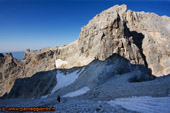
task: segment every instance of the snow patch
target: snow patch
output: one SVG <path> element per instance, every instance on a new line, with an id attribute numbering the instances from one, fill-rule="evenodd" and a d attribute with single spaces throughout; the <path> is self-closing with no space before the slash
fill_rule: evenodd
<path id="1" fill-rule="evenodd" d="M 170 113 L 170 97 L 155 97 L 141 96 L 143 97 L 139 97 L 125 98 L 121 98 L 113 100 L 112 100 L 108 102 L 107 103 L 114 107 L 114 106 L 118 105 L 124 107 L 124 108 L 129 110 L 138 112 L 143 113 Z"/>
<path id="2" fill-rule="evenodd" d="M 47 98 L 49 96 L 47 95 L 43 96 L 42 95 L 41 99 Z"/>
<path id="3" fill-rule="evenodd" d="M 71 92 L 61 97 L 74 97 L 82 95 L 86 93 L 90 90 L 88 87 L 84 87 L 80 89 L 73 92 Z"/>
<path id="4" fill-rule="evenodd" d="M 78 70 L 73 72 L 69 74 L 65 75 L 58 70 L 57 73 L 56 77 L 57 81 L 57 84 L 56 85 L 51 92 L 51 94 L 52 94 L 59 89 L 63 88 L 71 84 L 79 77 L 79 73 L 80 73 L 81 73 L 84 69 L 82 69 L 81 72 L 78 72 L 80 71 Z"/>
<path id="5" fill-rule="evenodd" d="M 66 61 L 62 61 L 61 59 L 57 59 L 56 62 L 56 68 L 57 68 L 64 64 L 68 64 L 68 62 Z"/>

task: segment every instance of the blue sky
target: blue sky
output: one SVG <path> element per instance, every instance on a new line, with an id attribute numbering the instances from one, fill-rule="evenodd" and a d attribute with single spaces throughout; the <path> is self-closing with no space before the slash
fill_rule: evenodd
<path id="1" fill-rule="evenodd" d="M 138 0 L 80 0 L 0 0 L 0 52 L 24 51 L 28 48 L 31 49 L 39 49 L 47 47 L 51 47 L 58 46 L 70 43 L 78 39 L 81 28 L 82 27 L 87 24 L 89 20 L 90 20 L 97 14 L 108 8 L 113 6 L 117 4 L 121 5 L 122 4 L 126 4 L 128 9 L 130 9 L 134 11 L 138 11 L 153 12 L 161 16 L 164 15 L 170 16 L 170 0 L 142 0 L 144 1 Z"/>

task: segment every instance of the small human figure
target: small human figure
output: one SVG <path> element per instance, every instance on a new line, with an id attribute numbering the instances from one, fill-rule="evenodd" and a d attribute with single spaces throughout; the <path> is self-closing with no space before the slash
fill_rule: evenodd
<path id="1" fill-rule="evenodd" d="M 58 94 L 57 100 L 60 104 L 61 98 Z"/>

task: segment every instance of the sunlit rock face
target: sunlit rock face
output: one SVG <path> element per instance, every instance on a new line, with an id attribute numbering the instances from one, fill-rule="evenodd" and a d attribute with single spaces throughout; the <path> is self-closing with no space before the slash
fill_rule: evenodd
<path id="1" fill-rule="evenodd" d="M 170 32 L 169 34 L 170 26 L 170 18 L 165 16 L 161 17 L 153 13 L 138 12 L 134 12 L 130 10 L 126 11 L 126 4 L 121 6 L 115 6 L 110 8 L 95 16 L 87 25 L 83 27 L 78 41 L 81 48 L 82 53 L 84 53 L 80 55 L 85 55 L 91 58 L 95 57 L 103 60 L 114 53 L 116 53 L 128 59 L 133 64 L 143 64 L 152 70 L 152 74 L 158 77 L 161 76 L 166 75 L 170 73 L 170 49 L 168 49 L 170 46 Z"/>
<path id="2" fill-rule="evenodd" d="M 153 13 L 135 12 L 128 10 L 126 16 L 127 14 L 126 19 L 127 20 L 129 29 L 134 31 L 141 32 L 144 36 L 143 42 L 142 43 L 142 47 L 143 53 L 145 56 L 148 67 L 149 68 L 152 70 L 153 75 L 157 76 L 157 77 L 169 74 L 170 72 L 170 49 L 168 49 L 170 46 L 170 24 L 170 18 L 166 16 L 163 16 L 161 17 Z"/>
<path id="3" fill-rule="evenodd" d="M 142 42 L 139 42 L 144 38 L 144 34 L 138 33 L 134 31 L 130 31 L 127 27 L 125 18 L 126 12 L 126 7 L 127 6 L 124 5 L 120 6 L 115 6 L 105 11 L 104 11 L 93 18 L 87 25 L 83 27 L 78 41 L 79 43 L 79 47 L 81 47 L 81 52 L 84 53 L 80 55 L 85 55 L 86 57 L 90 56 L 89 57 L 93 58 L 95 57 L 101 60 L 103 60 L 110 56 L 114 53 L 118 54 L 129 60 L 133 64 L 144 64 L 144 60 L 145 60 L 142 56 L 142 52 L 139 47 L 140 47 Z M 136 38 L 140 39 L 135 44 L 134 39 Z"/>
<path id="4" fill-rule="evenodd" d="M 161 76 L 166 75 L 170 73 L 170 63 L 169 56 L 170 50 L 168 49 L 170 46 L 170 33 L 168 32 L 170 28 L 168 23 L 170 23 L 170 18 L 165 16 L 161 17 L 153 13 L 138 12 L 134 12 L 130 10 L 126 11 L 128 6 L 122 5 L 120 6 L 116 5 L 98 14 L 85 26 L 81 28 L 81 32 L 78 40 L 70 44 L 61 47 L 45 48 L 41 50 L 37 51 L 27 51 L 23 61 L 22 62 L 26 64 L 26 70 L 30 70 L 25 73 L 27 77 L 30 76 L 34 73 L 41 71 L 45 71 L 56 68 L 56 64 L 55 62 L 58 58 L 66 62 L 65 64 L 61 65 L 57 68 L 71 68 L 77 66 L 83 66 L 88 64 L 95 59 L 104 60 L 113 54 L 118 54 L 123 57 L 129 60 L 133 64 L 140 64 L 144 65 L 152 70 L 152 74 L 158 77 Z M 29 69 L 30 65 L 36 68 L 34 69 Z"/>
<path id="5" fill-rule="evenodd" d="M 18 78 L 30 77 L 38 72 L 43 71 L 47 71 L 55 69 L 62 69 L 83 66 L 87 65 L 95 59 L 104 60 L 113 54 L 117 54 L 126 59 L 132 64 L 138 64 L 143 65 L 151 69 L 151 74 L 157 77 L 170 74 L 170 37 L 170 18 L 166 16 L 161 17 L 153 13 L 138 12 L 134 12 L 130 10 L 126 11 L 128 7 L 125 5 L 116 5 L 96 15 L 86 26 L 82 27 L 80 35 L 78 39 L 74 42 L 70 44 L 58 47 L 45 48 L 40 50 L 27 50 L 24 57 L 22 61 L 18 61 L 12 57 L 12 55 L 8 54 L 4 56 L 0 53 L 0 81 L 1 87 L 0 96 L 7 92 L 9 92 L 14 83 L 15 79 Z M 56 60 L 59 59 L 65 63 L 56 64 Z"/>

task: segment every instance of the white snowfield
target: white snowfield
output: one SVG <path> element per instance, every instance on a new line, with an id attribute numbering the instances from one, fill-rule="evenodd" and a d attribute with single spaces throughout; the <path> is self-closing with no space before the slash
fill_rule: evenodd
<path id="1" fill-rule="evenodd" d="M 79 73 L 80 73 L 84 70 L 83 68 L 81 72 L 79 72 L 79 70 L 73 72 L 69 74 L 65 75 L 58 70 L 57 73 L 56 77 L 57 81 L 57 84 L 56 85 L 51 92 L 51 94 L 52 94 L 59 89 L 63 88 L 71 84 L 79 77 Z"/>
<path id="2" fill-rule="evenodd" d="M 49 95 L 44 95 L 46 96 L 42 96 L 41 99 L 47 98 Z"/>
<path id="3" fill-rule="evenodd" d="M 109 101 L 110 102 L 106 102 L 108 103 L 112 106 L 114 107 L 114 106 L 118 105 L 128 110 L 134 111 L 142 113 L 170 113 L 170 97 L 157 97 L 141 96 L 143 97 L 139 97 L 125 98 L 121 98 Z"/>
<path id="4" fill-rule="evenodd" d="M 61 59 L 57 59 L 56 62 L 56 68 L 58 68 L 62 65 L 64 64 L 68 64 L 68 62 L 66 61 L 62 61 Z"/>
<path id="5" fill-rule="evenodd" d="M 88 87 L 84 87 L 80 89 L 73 92 L 71 92 L 61 97 L 74 97 L 82 95 L 86 93 L 90 90 Z"/>

